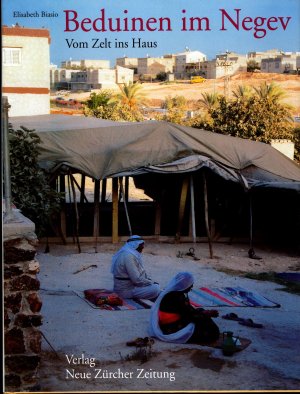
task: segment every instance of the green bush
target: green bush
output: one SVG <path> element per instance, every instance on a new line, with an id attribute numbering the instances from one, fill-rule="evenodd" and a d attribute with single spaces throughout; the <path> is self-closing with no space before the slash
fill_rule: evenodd
<path id="1" fill-rule="evenodd" d="M 167 79 L 167 73 L 165 72 L 161 72 L 156 75 L 156 79 L 159 81 L 166 81 Z"/>
<path id="2" fill-rule="evenodd" d="M 37 236 L 45 235 L 47 226 L 48 226 L 52 215 L 59 211 L 62 194 L 50 187 L 49 177 L 44 170 L 41 169 L 38 164 L 38 157 L 39 153 L 38 146 L 40 142 L 40 138 L 34 131 L 21 126 L 19 130 L 14 130 L 10 124 L 9 127 L 10 160 L 11 174 L 11 183 L 12 201 L 23 214 L 35 223 Z"/>

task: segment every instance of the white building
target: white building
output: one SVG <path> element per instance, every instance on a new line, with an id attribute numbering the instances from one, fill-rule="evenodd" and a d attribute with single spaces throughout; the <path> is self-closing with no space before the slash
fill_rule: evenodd
<path id="1" fill-rule="evenodd" d="M 80 65 L 82 69 L 91 69 L 89 68 L 98 69 L 109 69 L 110 67 L 110 61 L 108 60 L 93 60 L 83 59 L 85 60 L 81 60 L 81 64 Z"/>
<path id="2" fill-rule="evenodd" d="M 115 69 L 88 69 L 84 71 L 76 71 L 72 72 L 71 83 L 70 81 L 71 90 L 81 90 L 104 89 L 113 89 L 117 88 L 117 84 L 133 82 L 133 77 L 134 71 L 129 69 L 117 66 Z"/>
<path id="3" fill-rule="evenodd" d="M 138 58 L 131 58 L 124 56 L 125 57 L 117 58 L 116 61 L 116 66 L 119 66 L 135 70 L 136 74 L 137 73 L 138 63 Z"/>
<path id="4" fill-rule="evenodd" d="M 75 60 L 69 59 L 71 60 L 63 61 L 61 63 L 61 68 L 64 69 L 68 68 L 68 69 L 72 68 L 76 69 L 74 68 L 80 68 L 81 64 L 81 61 L 79 60 Z"/>
<path id="5" fill-rule="evenodd" d="M 2 26 L 2 94 L 8 97 L 8 101 L 11 106 L 9 112 L 9 116 L 24 116 L 50 114 L 50 76 L 49 72 L 50 62 L 50 30 L 44 29 L 26 28 L 17 26 L 13 27 Z"/>
<path id="6" fill-rule="evenodd" d="M 199 70 L 201 62 L 203 62 L 207 59 L 206 55 L 199 51 L 193 51 L 187 50 L 187 51 L 180 53 L 176 54 L 175 57 L 175 67 L 174 71 L 177 76 L 180 77 L 185 77 L 189 72 Z"/>
<path id="7" fill-rule="evenodd" d="M 261 60 L 261 71 L 267 73 L 297 73 L 300 69 L 300 52 L 291 53 L 286 52 L 272 58 L 265 58 Z"/>
<path id="8" fill-rule="evenodd" d="M 154 79 L 158 73 L 162 72 L 169 73 L 173 73 L 175 63 L 174 58 L 170 57 L 147 57 L 143 58 L 138 58 L 138 67 L 137 71 L 139 75 L 145 75 L 150 76 Z"/>
<path id="9" fill-rule="evenodd" d="M 116 83 L 119 84 L 125 83 L 126 84 L 134 82 L 133 81 L 134 75 L 134 71 L 135 70 L 126 68 L 127 67 L 116 66 L 115 70 L 116 72 Z"/>
<path id="10" fill-rule="evenodd" d="M 278 49 L 269 49 L 271 50 L 261 51 L 256 51 L 248 52 L 247 55 L 248 60 L 252 60 L 256 61 L 259 65 L 260 67 L 262 59 L 270 58 L 274 58 L 280 55 L 281 53 L 282 52 Z"/>
<path id="11" fill-rule="evenodd" d="M 288 157 L 292 160 L 294 160 L 294 156 L 295 146 L 294 142 L 291 141 L 286 139 L 275 139 L 271 140 L 271 146 L 273 147 Z"/>
<path id="12" fill-rule="evenodd" d="M 102 89 L 100 88 L 107 89 L 114 88 L 117 86 L 116 83 L 116 71 L 113 69 L 98 69 L 94 70 L 90 69 L 92 70 L 87 70 L 87 83 L 90 85 L 91 89 Z"/>
<path id="13" fill-rule="evenodd" d="M 76 60 L 69 59 L 71 60 L 61 62 L 61 68 L 66 69 L 80 69 L 82 70 L 92 68 L 96 69 L 101 68 L 105 69 L 110 68 L 110 61 L 108 60 L 92 60 L 88 59 Z"/>
<path id="14" fill-rule="evenodd" d="M 214 79 L 226 76 L 234 75 L 234 74 L 247 71 L 247 56 L 238 54 L 231 52 L 226 53 L 217 55 L 215 59 L 208 61 L 202 62 L 200 65 L 200 69 L 205 78 L 210 79 Z"/>
<path id="15" fill-rule="evenodd" d="M 73 73 L 78 73 L 82 71 L 80 70 L 67 69 L 50 67 L 50 85 L 52 89 L 70 89 L 70 85 L 72 78 Z"/>

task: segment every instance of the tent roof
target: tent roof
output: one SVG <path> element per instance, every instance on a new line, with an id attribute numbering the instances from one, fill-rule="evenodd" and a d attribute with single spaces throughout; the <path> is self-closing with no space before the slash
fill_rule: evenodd
<path id="1" fill-rule="evenodd" d="M 52 172 L 64 165 L 82 172 L 95 179 L 101 179 L 126 173 L 131 174 L 150 171 L 171 172 L 185 171 L 188 162 L 188 170 L 190 171 L 204 165 L 214 167 L 236 177 L 244 176 L 250 183 L 260 182 L 283 183 L 300 187 L 300 166 L 269 145 L 264 143 L 218 134 L 207 131 L 165 122 L 151 121 L 136 123 L 107 121 L 101 119 L 60 115 L 41 115 L 37 116 L 19 117 L 9 118 L 10 122 L 15 129 L 21 126 L 35 130 L 41 139 L 40 152 L 40 164 Z M 191 159 L 195 159 L 198 164 L 191 164 Z M 167 166 L 168 170 L 163 169 Z"/>

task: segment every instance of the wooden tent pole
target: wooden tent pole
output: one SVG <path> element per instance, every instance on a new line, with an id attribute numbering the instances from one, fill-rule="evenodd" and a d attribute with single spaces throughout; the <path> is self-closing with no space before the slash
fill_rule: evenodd
<path id="1" fill-rule="evenodd" d="M 74 221 L 71 209 L 72 200 L 71 193 L 71 178 L 69 173 L 68 176 L 68 193 L 69 197 L 70 211 L 71 215 L 72 229 L 72 235 L 74 245 L 75 243 L 75 237 L 74 233 L 75 235 L 74 225 Z"/>
<path id="2" fill-rule="evenodd" d="M 188 188 L 188 184 L 189 180 L 187 176 L 183 181 L 182 186 L 180 199 L 179 210 L 178 223 L 176 237 L 176 241 L 178 241 L 180 240 L 182 224 L 183 220 L 187 197 Z"/>
<path id="3" fill-rule="evenodd" d="M 81 174 L 81 188 L 80 192 L 81 191 L 80 201 L 81 205 L 84 201 L 88 202 L 87 198 L 86 197 L 84 191 L 85 193 L 85 182 L 86 178 L 84 174 Z"/>
<path id="4" fill-rule="evenodd" d="M 102 185 L 101 200 L 101 204 L 105 203 L 106 197 L 107 183 L 107 179 L 103 179 L 102 181 Z"/>
<path id="5" fill-rule="evenodd" d="M 125 178 L 125 199 L 127 203 L 129 199 L 129 178 L 127 175 Z"/>
<path id="6" fill-rule="evenodd" d="M 112 178 L 112 243 L 117 243 L 118 241 L 118 178 Z"/>
<path id="7" fill-rule="evenodd" d="M 71 177 L 74 183 L 77 187 L 80 192 L 80 202 L 83 202 L 84 199 L 87 203 L 88 201 L 88 200 L 86 196 L 84 194 L 84 187 L 82 190 L 82 188 L 78 183 L 72 173 L 71 176 Z"/>
<path id="8" fill-rule="evenodd" d="M 100 180 L 95 180 L 94 183 L 94 218 L 93 235 L 95 238 L 95 253 L 97 253 L 98 252 L 97 247 L 99 232 L 99 216 L 100 208 L 99 210 L 100 192 Z"/>
<path id="9" fill-rule="evenodd" d="M 76 228 L 75 232 L 76 240 L 78 248 L 78 252 L 81 253 L 81 249 L 79 239 L 79 219 L 78 208 L 77 204 L 75 188 L 74 182 L 74 178 L 71 174 L 70 178 L 71 180 L 71 186 L 73 195 L 75 212 L 76 218 Z"/>
<path id="10" fill-rule="evenodd" d="M 190 185 L 191 203 L 191 213 L 192 229 L 192 233 L 193 243 L 196 243 L 196 233 L 195 216 L 195 212 L 194 193 L 194 189 L 193 174 L 191 174 L 190 177 Z"/>
<path id="11" fill-rule="evenodd" d="M 128 225 L 129 233 L 131 237 L 132 235 L 132 229 L 128 212 L 127 203 L 124 190 L 123 183 L 123 177 L 120 177 L 119 179 L 119 183 L 120 189 L 123 199 L 125 211 Z"/>
<path id="12" fill-rule="evenodd" d="M 206 229 L 208 240 L 209 246 L 210 256 L 211 260 L 213 257 L 213 253 L 211 235 L 209 225 L 208 205 L 207 187 L 207 183 L 206 178 L 204 171 L 202 173 L 203 178 L 204 194 L 204 201 L 205 217 L 205 221 Z"/>
<path id="13" fill-rule="evenodd" d="M 62 204 L 62 206 L 60 212 L 60 228 L 61 236 L 63 240 L 64 245 L 65 244 L 67 243 L 66 240 L 66 207 L 65 194 L 66 190 L 65 185 L 65 175 L 60 175 L 59 178 L 60 193 L 64 193 L 64 201 Z"/>
<path id="14" fill-rule="evenodd" d="M 161 206 L 160 201 L 156 201 L 155 208 L 155 237 L 158 239 L 160 235 L 161 225 Z"/>

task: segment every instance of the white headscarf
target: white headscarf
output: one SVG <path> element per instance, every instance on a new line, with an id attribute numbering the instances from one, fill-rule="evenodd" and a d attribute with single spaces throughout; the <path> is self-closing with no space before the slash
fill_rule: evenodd
<path id="1" fill-rule="evenodd" d="M 112 258 L 111 273 L 114 273 L 114 269 L 116 262 L 116 261 L 120 254 L 125 252 L 133 254 L 138 260 L 142 265 L 142 258 L 141 253 L 140 253 L 136 250 L 140 244 L 144 243 L 145 241 L 140 236 L 136 235 L 132 235 L 127 241 L 125 245 L 124 246 L 120 248 L 118 252 L 114 254 Z"/>
<path id="2" fill-rule="evenodd" d="M 151 309 L 150 321 L 149 330 L 149 335 L 156 337 L 162 341 L 178 343 L 186 343 L 193 333 L 195 327 L 194 323 L 189 323 L 188 325 L 177 332 L 170 334 L 164 334 L 161 330 L 159 323 L 159 319 L 158 315 L 160 303 L 163 297 L 168 293 L 172 291 L 183 291 L 187 289 L 194 284 L 194 278 L 192 274 L 188 272 L 179 272 L 169 283 L 166 288 L 162 291 L 157 299 Z"/>

